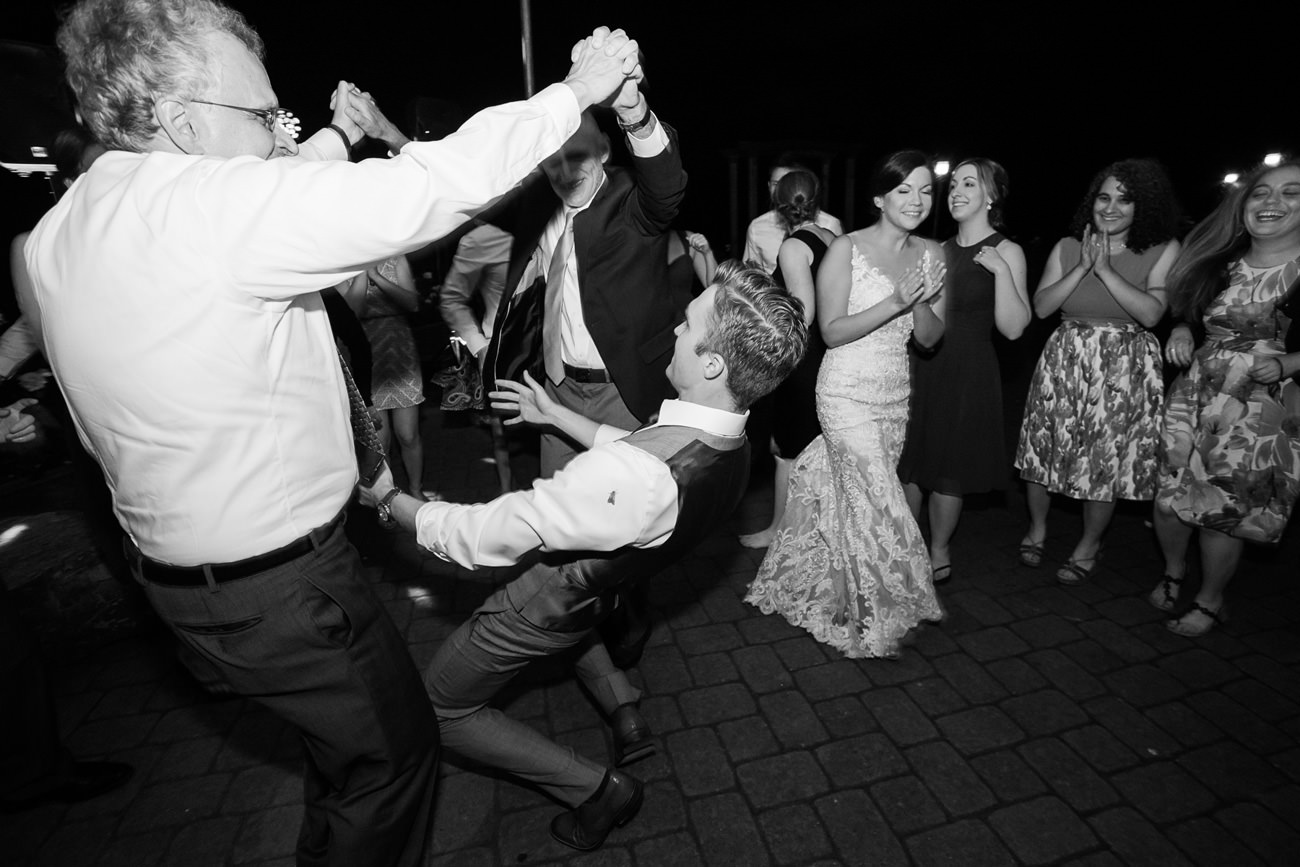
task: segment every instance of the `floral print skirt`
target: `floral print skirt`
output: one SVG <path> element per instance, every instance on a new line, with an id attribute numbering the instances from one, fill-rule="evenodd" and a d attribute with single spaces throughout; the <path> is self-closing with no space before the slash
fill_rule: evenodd
<path id="1" fill-rule="evenodd" d="M 1033 374 L 1014 464 L 1026 481 L 1043 485 L 1051 492 L 1082 500 L 1109 502 L 1115 499 L 1152 500 L 1157 488 L 1159 435 L 1163 402 L 1162 368 L 1159 343 L 1153 335 L 1136 324 L 1079 322 L 1067 319 L 1051 334 Z"/>
<path id="2" fill-rule="evenodd" d="M 1269 544 L 1279 542 L 1300 491 L 1300 386 L 1290 379 L 1268 385 L 1254 382 L 1247 373 L 1260 356 L 1282 351 L 1270 341 L 1211 340 L 1197 353 L 1188 371 L 1177 379 L 1171 389 L 1165 413 L 1158 504 L 1168 507 L 1185 523 L 1216 530 L 1247 541 Z"/>

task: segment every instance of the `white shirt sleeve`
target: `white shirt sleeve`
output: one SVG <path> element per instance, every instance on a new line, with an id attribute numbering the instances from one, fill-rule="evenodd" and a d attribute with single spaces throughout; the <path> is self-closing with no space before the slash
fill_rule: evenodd
<path id="1" fill-rule="evenodd" d="M 0 336 L 0 380 L 10 379 L 15 371 L 39 351 L 39 347 L 36 336 L 33 332 L 30 319 L 23 314 L 7 329 Z"/>
<path id="2" fill-rule="evenodd" d="M 530 490 L 510 493 L 484 504 L 464 505 L 436 502 L 423 505 L 417 515 L 417 542 L 436 555 L 469 568 L 512 565 L 529 551 L 613 551 L 629 545 L 640 548 L 658 547 L 672 534 L 677 518 L 677 486 L 667 465 L 636 446 L 615 442 L 580 454 L 552 478 L 537 481 Z"/>
<path id="3" fill-rule="evenodd" d="M 471 355 L 476 355 L 489 344 L 470 303 L 481 272 L 492 261 L 484 255 L 489 252 L 477 241 L 475 232 L 471 232 L 460 239 L 457 251 L 439 293 L 439 306 L 442 317 L 449 328 L 464 341 Z"/>
<path id="4" fill-rule="evenodd" d="M 629 133 L 625 136 L 628 142 L 629 152 L 638 157 L 647 158 L 656 156 L 664 151 L 670 142 L 662 123 L 656 117 L 655 124 L 651 134 L 643 139 Z"/>
<path id="5" fill-rule="evenodd" d="M 213 261 L 207 266 L 228 268 L 225 282 L 270 300 L 284 300 L 340 282 L 372 263 L 419 247 L 450 232 L 497 197 L 509 191 L 578 129 L 577 99 L 566 85 L 553 85 L 526 101 L 511 103 L 480 111 L 456 132 L 438 142 L 411 142 L 396 157 L 351 163 L 339 160 L 315 161 L 300 157 L 265 160 L 252 157 L 198 160 L 185 171 L 174 194 L 191 201 L 204 223 L 196 228 L 212 239 Z"/>

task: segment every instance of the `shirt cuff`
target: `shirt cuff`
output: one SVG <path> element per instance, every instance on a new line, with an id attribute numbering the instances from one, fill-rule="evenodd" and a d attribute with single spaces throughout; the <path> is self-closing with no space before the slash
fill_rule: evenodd
<path id="1" fill-rule="evenodd" d="M 340 136 L 326 126 L 299 144 L 299 156 L 304 159 L 317 161 L 334 160 L 346 160 L 348 155 Z"/>
<path id="2" fill-rule="evenodd" d="M 630 151 L 634 156 L 646 158 L 657 156 L 666 150 L 669 144 L 669 139 L 662 123 L 656 118 L 653 129 L 650 135 L 643 139 L 631 134 L 625 136 Z"/>

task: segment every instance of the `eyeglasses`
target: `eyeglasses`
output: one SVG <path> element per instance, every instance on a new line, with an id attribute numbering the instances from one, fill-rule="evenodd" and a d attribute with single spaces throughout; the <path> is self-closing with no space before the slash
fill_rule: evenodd
<path id="1" fill-rule="evenodd" d="M 221 103 L 198 99 L 191 99 L 192 102 L 231 109 L 247 113 L 258 117 L 266 129 L 272 132 L 276 130 L 281 109 L 277 108 L 271 109 L 259 109 Z"/>

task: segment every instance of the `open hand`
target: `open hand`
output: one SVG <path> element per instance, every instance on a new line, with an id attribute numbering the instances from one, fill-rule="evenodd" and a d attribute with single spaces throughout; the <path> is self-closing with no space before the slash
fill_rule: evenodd
<path id="1" fill-rule="evenodd" d="M 1097 258 L 1097 251 L 1096 235 L 1091 226 L 1087 226 L 1084 231 L 1081 241 L 1080 258 L 1080 266 L 1083 270 L 1085 275 L 1092 270 Z"/>
<path id="2" fill-rule="evenodd" d="M 22 398 L 6 407 L 0 408 L 0 442 L 27 442 L 35 439 L 37 431 L 36 422 L 34 417 L 23 412 L 27 408 L 37 403 L 35 398 Z"/>
<path id="3" fill-rule="evenodd" d="M 546 393 L 543 387 L 525 370 L 524 375 L 524 383 L 501 379 L 496 380 L 497 390 L 489 393 L 492 409 L 503 412 L 516 412 L 517 416 L 505 420 L 503 424 L 510 425 L 526 422 L 531 424 L 544 425 L 553 423 L 553 415 L 556 404 Z"/>
<path id="4" fill-rule="evenodd" d="M 1111 273 L 1110 249 L 1109 232 L 1104 228 L 1099 235 L 1093 234 L 1096 245 L 1096 250 L 1094 258 L 1094 269 L 1097 274 Z"/>

